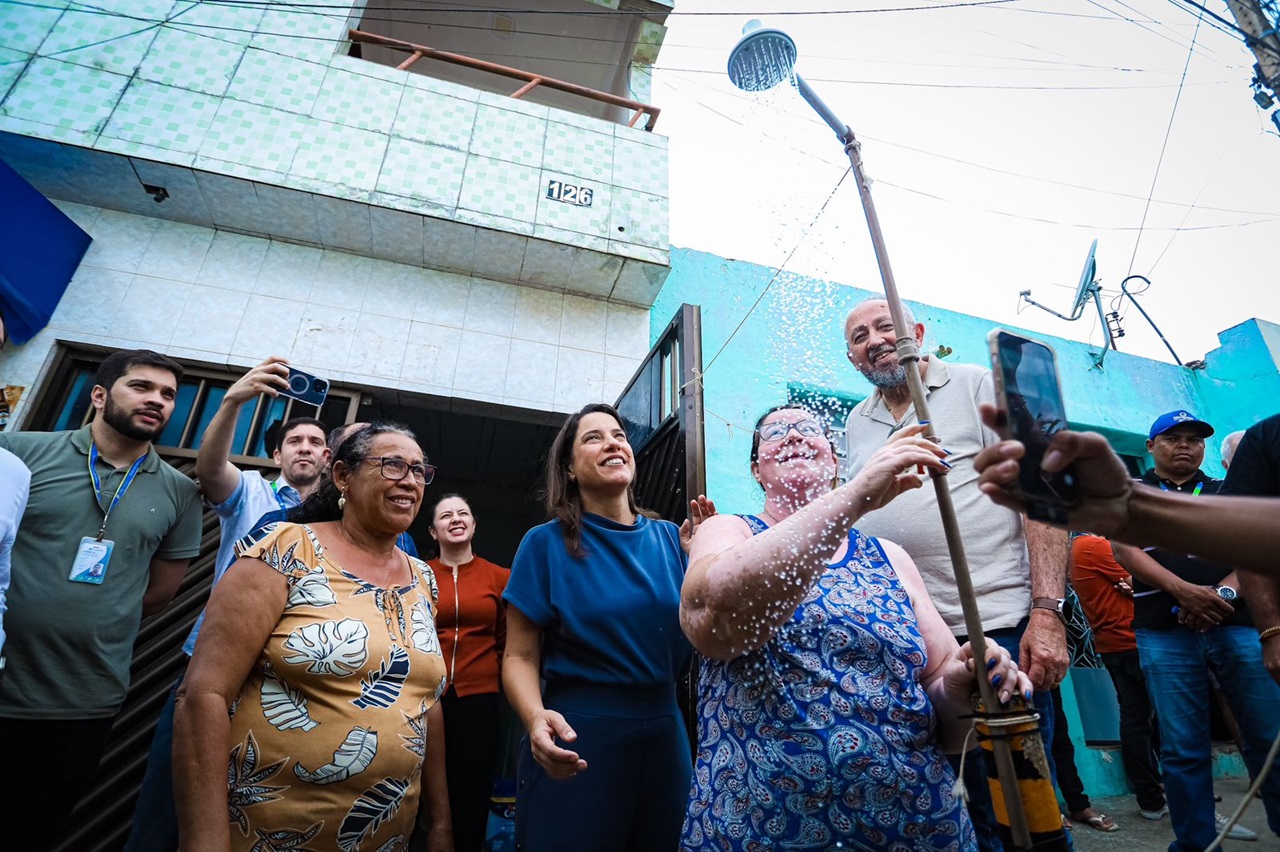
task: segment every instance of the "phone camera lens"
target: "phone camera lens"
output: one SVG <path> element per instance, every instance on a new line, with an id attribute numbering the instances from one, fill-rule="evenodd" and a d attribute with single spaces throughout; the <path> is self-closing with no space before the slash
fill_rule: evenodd
<path id="1" fill-rule="evenodd" d="M 326 392 L 328 388 L 328 382 L 322 379 L 315 379 L 312 383 L 312 388 L 315 392 L 322 393 Z"/>

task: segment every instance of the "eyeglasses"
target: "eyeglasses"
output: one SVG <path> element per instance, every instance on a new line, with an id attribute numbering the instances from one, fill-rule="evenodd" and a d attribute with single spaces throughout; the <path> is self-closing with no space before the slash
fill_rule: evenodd
<path id="1" fill-rule="evenodd" d="M 823 426 L 817 421 L 813 419 L 805 419 L 794 423 L 779 421 L 770 422 L 761 426 L 758 431 L 761 440 L 767 442 L 777 442 L 783 440 L 792 428 L 803 437 L 819 437 L 825 434 Z"/>
<path id="2" fill-rule="evenodd" d="M 436 472 L 436 468 L 432 465 L 424 463 L 410 464 L 401 459 L 394 457 L 370 457 L 362 460 L 378 463 L 382 477 L 394 481 L 402 481 L 410 472 L 417 483 L 424 486 L 431 483 Z"/>

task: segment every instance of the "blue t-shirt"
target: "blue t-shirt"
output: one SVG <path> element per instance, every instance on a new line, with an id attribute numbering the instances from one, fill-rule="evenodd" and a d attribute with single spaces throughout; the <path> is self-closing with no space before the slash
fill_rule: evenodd
<path id="1" fill-rule="evenodd" d="M 648 688 L 674 684 L 693 651 L 679 624 L 680 591 L 688 561 L 680 545 L 678 528 L 674 524 L 641 516 L 634 525 L 624 525 L 594 514 L 584 514 L 582 529 L 583 558 L 569 556 L 560 522 L 555 520 L 529 530 L 516 554 L 503 598 L 543 630 L 542 675 L 547 681 L 577 681 L 595 685 Z"/>

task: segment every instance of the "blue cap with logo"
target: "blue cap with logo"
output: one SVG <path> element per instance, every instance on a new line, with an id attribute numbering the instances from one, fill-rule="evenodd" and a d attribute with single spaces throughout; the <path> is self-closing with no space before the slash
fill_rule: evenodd
<path id="1" fill-rule="evenodd" d="M 1149 435 L 1150 440 L 1176 427 L 1185 425 L 1194 427 L 1201 437 L 1207 438 L 1214 434 L 1214 430 L 1211 425 L 1185 410 L 1175 410 L 1162 415 L 1152 424 Z"/>

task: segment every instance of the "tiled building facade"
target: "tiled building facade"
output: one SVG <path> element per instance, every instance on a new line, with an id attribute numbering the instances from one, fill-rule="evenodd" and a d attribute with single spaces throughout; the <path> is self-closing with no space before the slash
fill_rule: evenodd
<path id="1" fill-rule="evenodd" d="M 643 129 L 353 57 L 348 35 L 368 10 L 353 2 L 216 4 L 176 0 L 114 0 L 95 4 L 44 0 L 8 11 L 0 34 L 0 156 L 80 223 L 95 241 L 48 330 L 3 361 L 6 382 L 32 387 L 55 341 L 160 347 L 184 359 L 242 368 L 274 353 L 339 382 L 557 412 L 616 394 L 647 350 L 648 314 L 668 267 L 666 139 Z M 547 194 L 550 181 L 591 190 L 591 205 L 566 203 Z M 666 6 L 649 2 L 648 39 L 660 25 Z M 520 83 L 498 78 L 495 87 L 510 92 Z M 636 56 L 657 52 L 637 41 Z"/>

